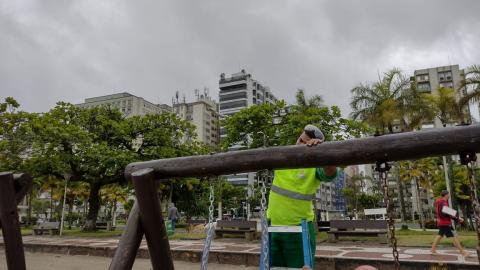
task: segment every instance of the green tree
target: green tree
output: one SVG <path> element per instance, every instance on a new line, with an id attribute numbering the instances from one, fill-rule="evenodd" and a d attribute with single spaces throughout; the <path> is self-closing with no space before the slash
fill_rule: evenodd
<path id="1" fill-rule="evenodd" d="M 466 69 L 465 75 L 465 79 L 463 79 L 460 83 L 459 89 L 456 91 L 462 92 L 464 88 L 466 92 L 463 97 L 465 101 L 468 101 L 468 103 L 479 103 L 480 101 L 480 66 L 478 65 L 473 65 Z"/>
<path id="2" fill-rule="evenodd" d="M 123 173 L 126 165 L 136 160 L 143 160 L 170 157 L 175 157 L 199 151 L 200 147 L 188 147 L 192 144 L 189 139 L 194 137 L 193 127 L 172 114 L 149 115 L 124 119 L 118 110 L 106 107 L 83 109 L 67 103 L 59 103 L 56 107 L 43 115 L 35 126 L 37 137 L 32 157 L 35 161 L 36 169 L 44 175 L 53 175 L 60 179 L 68 176 L 72 182 L 84 182 L 89 184 L 88 209 L 84 230 L 94 230 L 100 206 L 100 200 L 99 191 L 103 186 L 117 183 L 121 184 L 125 182 Z"/>
<path id="3" fill-rule="evenodd" d="M 428 101 L 417 91 L 415 86 L 399 69 L 394 68 L 384 73 L 380 79 L 371 85 L 367 84 L 361 84 L 355 87 L 351 90 L 352 96 L 351 104 L 352 111 L 351 115 L 353 119 L 362 120 L 375 130 L 375 134 L 393 133 L 395 124 L 399 126 L 401 131 L 410 131 L 420 127 L 423 122 L 433 119 L 433 110 L 428 105 Z M 404 219 L 406 215 L 405 205 L 403 193 L 403 185 L 397 173 L 396 181 L 399 193 L 399 200 L 402 219 Z M 397 168 L 397 171 L 402 168 Z"/>
<path id="4" fill-rule="evenodd" d="M 341 115 L 340 109 L 336 106 L 328 107 L 322 105 L 321 97 L 315 96 L 310 98 L 306 97 L 303 90 L 299 90 L 297 94 L 297 103 L 286 107 L 285 102 L 278 102 L 275 104 L 266 103 L 246 108 L 224 120 L 222 124 L 226 129 L 227 133 L 227 137 L 224 141 L 223 148 L 227 148 L 240 142 L 244 142 L 245 148 L 257 148 L 266 145 L 290 145 L 294 144 L 306 125 L 311 124 L 316 125 L 322 129 L 328 140 L 341 140 L 358 137 L 367 130 L 365 125 L 356 121 L 344 118 Z"/>
<path id="5" fill-rule="evenodd" d="M 280 111 L 284 110 L 285 106 L 284 102 L 278 102 L 275 104 L 266 103 L 259 105 L 253 106 L 243 109 L 239 112 L 228 117 L 222 124 L 226 130 L 227 136 L 222 142 L 222 148 L 227 149 L 229 147 L 238 143 L 243 143 L 246 148 L 256 148 L 264 146 L 264 144 L 269 145 L 278 144 L 278 140 L 276 136 L 279 132 L 280 126 L 275 123 L 274 119 L 279 116 Z"/>
<path id="6" fill-rule="evenodd" d="M 30 122 L 36 116 L 33 114 L 25 112 L 19 110 L 20 105 L 13 97 L 6 97 L 3 102 L 0 102 L 0 171 L 8 171 L 21 172 L 24 168 L 24 162 L 28 157 L 28 153 L 31 146 L 33 133 L 32 132 Z"/>
<path id="7" fill-rule="evenodd" d="M 377 131 L 375 132 L 381 134 L 388 133 L 393 133 L 394 122 L 399 120 L 403 114 L 401 109 L 405 106 L 402 101 L 406 91 L 411 85 L 408 79 L 403 75 L 399 69 L 394 68 L 384 73 L 380 79 L 371 85 L 367 84 L 361 84 L 355 87 L 351 90 L 352 96 L 351 104 L 352 111 L 351 115 L 353 119 L 363 121 L 367 123 Z"/>

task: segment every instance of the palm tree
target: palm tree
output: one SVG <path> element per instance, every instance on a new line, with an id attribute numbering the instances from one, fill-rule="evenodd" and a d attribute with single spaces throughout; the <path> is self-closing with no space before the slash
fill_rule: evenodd
<path id="1" fill-rule="evenodd" d="M 422 124 L 426 122 L 431 122 L 435 117 L 435 111 L 432 107 L 431 103 L 427 96 L 418 91 L 415 84 L 411 84 L 409 88 L 405 89 L 402 93 L 399 100 L 400 114 L 400 126 L 402 132 L 415 130 L 421 128 Z"/>
<path id="2" fill-rule="evenodd" d="M 107 215 L 112 221 L 112 225 L 115 226 L 116 221 L 116 217 L 115 215 L 117 207 L 117 203 L 121 203 L 123 204 L 127 202 L 130 193 L 127 187 L 122 186 L 118 184 L 111 184 L 103 187 L 100 191 L 100 195 L 104 203 L 110 205 L 109 211 L 108 211 Z"/>
<path id="3" fill-rule="evenodd" d="M 418 212 L 422 228 L 425 230 L 425 219 L 423 211 L 423 207 L 420 198 L 420 187 L 427 190 L 427 194 L 432 189 L 433 175 L 437 173 L 436 159 L 432 158 L 426 158 L 421 160 L 411 161 L 406 161 L 400 162 L 400 177 L 403 182 L 411 182 L 412 195 L 415 195 Z M 414 207 L 412 201 L 412 216 Z"/>
<path id="4" fill-rule="evenodd" d="M 466 93 L 464 93 L 464 99 L 469 102 L 473 102 L 477 103 L 480 102 L 480 65 L 474 65 L 468 68 L 467 67 L 467 72 L 465 72 L 465 79 L 464 79 L 460 82 L 460 86 L 458 90 L 459 91 L 463 91 L 461 90 L 465 89 Z"/>
<path id="5" fill-rule="evenodd" d="M 393 129 L 395 121 L 400 121 L 400 125 L 405 129 L 412 129 L 419 124 L 426 114 L 417 113 L 419 105 L 416 104 L 418 94 L 410 82 L 402 73 L 399 69 L 393 68 L 385 73 L 379 80 L 371 85 L 365 84 L 361 84 L 353 88 L 351 92 L 353 96 L 350 104 L 353 110 L 351 115 L 353 119 L 365 121 L 376 130 L 376 134 L 393 133 Z M 398 167 L 396 181 L 399 192 L 398 194 L 401 211 L 402 222 L 406 215 L 402 184 L 398 172 Z"/>
<path id="6" fill-rule="evenodd" d="M 353 119 L 365 121 L 371 126 L 375 128 L 377 133 L 383 134 L 386 130 L 389 133 L 393 133 L 394 122 L 402 116 L 401 110 L 402 106 L 402 98 L 405 91 L 409 88 L 410 84 L 409 80 L 403 75 L 399 69 L 394 68 L 386 72 L 383 77 L 371 85 L 365 84 L 361 84 L 353 88 L 351 92 L 353 96 L 350 104 L 353 110 L 351 115 Z"/>
<path id="7" fill-rule="evenodd" d="M 296 95 L 296 105 L 300 107 L 301 108 L 320 107 L 325 107 L 323 98 L 319 95 L 314 95 L 310 97 L 306 97 L 304 89 L 298 89 Z"/>

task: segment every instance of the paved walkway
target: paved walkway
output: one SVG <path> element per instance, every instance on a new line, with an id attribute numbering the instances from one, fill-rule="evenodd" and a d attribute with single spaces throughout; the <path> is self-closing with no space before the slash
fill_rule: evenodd
<path id="1" fill-rule="evenodd" d="M 317 245 L 316 256 L 323 258 L 350 259 L 392 261 L 392 249 L 385 246 L 363 246 L 352 243 L 339 242 L 341 243 L 338 245 L 323 243 Z M 472 256 L 467 258 L 461 257 L 455 249 L 439 249 L 437 255 L 431 255 L 428 248 L 399 247 L 400 260 L 414 262 L 437 262 L 470 265 L 478 264 L 478 260 L 474 250 L 469 250 Z M 112 250 L 116 248 L 119 240 L 118 238 L 95 239 L 75 238 L 65 238 L 42 236 L 24 236 L 23 241 L 26 246 L 50 246 L 70 248 L 74 247 Z M 212 244 L 211 249 L 212 252 L 228 253 L 258 254 L 260 249 L 258 242 L 248 242 L 237 239 L 215 239 Z M 181 252 L 185 251 L 200 252 L 203 247 L 203 240 L 170 240 L 171 250 Z M 145 240 L 141 244 L 140 249 L 145 251 L 148 249 Z M 0 236 L 0 244 L 3 240 Z"/>
<path id="2" fill-rule="evenodd" d="M 48 270 L 57 269 L 80 270 L 103 270 L 108 269 L 112 258 L 103 257 L 81 256 L 83 255 L 74 256 L 54 254 L 34 253 L 27 252 L 25 255 L 26 259 L 26 265 L 28 270 Z M 258 270 L 258 267 L 251 267 L 210 263 L 209 262 L 208 267 L 209 270 Z M 174 261 L 175 270 L 188 270 L 199 269 L 198 263 L 192 263 L 180 261 Z M 138 270 L 151 269 L 151 263 L 149 259 L 139 258 L 135 260 L 132 270 Z M 4 251 L 0 250 L 0 270 L 7 270 Z"/>

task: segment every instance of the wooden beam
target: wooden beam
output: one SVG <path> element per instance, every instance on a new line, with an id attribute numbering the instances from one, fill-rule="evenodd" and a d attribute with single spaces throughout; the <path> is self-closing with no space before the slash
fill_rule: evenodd
<path id="1" fill-rule="evenodd" d="M 370 164 L 379 161 L 392 161 L 416 159 L 426 157 L 456 154 L 467 151 L 474 152 L 480 152 L 480 125 L 471 125 L 433 129 L 414 132 L 410 132 L 334 142 L 326 142 L 313 148 L 304 145 L 296 146 L 287 146 L 229 152 L 210 155 L 205 155 L 165 159 L 134 163 L 127 165 L 125 173 L 128 180 L 132 172 L 146 168 L 154 168 L 155 179 L 162 179 L 178 177 L 193 177 L 213 175 L 220 175 L 256 171 L 263 169 L 295 168 L 304 167 L 317 167 L 327 165 L 343 165 Z"/>
<path id="2" fill-rule="evenodd" d="M 7 269 L 14 270 L 22 270 L 26 269 L 25 259 L 21 234 L 18 214 L 17 210 L 16 193 L 14 185 L 14 178 L 12 173 L 5 172 L 7 173 L 0 173 L 0 220 L 4 241 L 7 266 Z"/>
<path id="3" fill-rule="evenodd" d="M 133 266 L 135 259 L 143 237 L 144 233 L 143 228 L 141 224 L 138 204 L 139 203 L 135 202 L 130 212 L 126 226 L 123 231 L 121 238 L 111 263 L 108 270 L 131 270 Z"/>
<path id="4" fill-rule="evenodd" d="M 174 267 L 167 234 L 164 221 L 162 215 L 160 202 L 157 191 L 157 184 L 154 179 L 153 170 L 147 168 L 134 172 L 132 175 L 132 181 L 134 186 L 139 208 L 140 218 L 144 233 L 146 238 L 151 261 L 154 270 L 174 270 Z"/>

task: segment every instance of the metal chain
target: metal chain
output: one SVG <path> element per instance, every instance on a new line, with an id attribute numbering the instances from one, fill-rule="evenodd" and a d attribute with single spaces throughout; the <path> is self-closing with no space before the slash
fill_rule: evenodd
<path id="1" fill-rule="evenodd" d="M 207 234 L 204 245 L 202 254 L 201 265 L 201 270 L 207 270 L 208 261 L 210 248 L 211 244 L 214 234 L 213 213 L 214 211 L 214 189 L 212 184 L 210 181 L 210 186 L 209 203 L 210 201 L 209 210 L 208 225 Z"/>
<path id="2" fill-rule="evenodd" d="M 266 182 L 269 176 L 269 171 L 264 171 L 262 174 L 261 179 L 262 177 L 261 185 L 262 183 L 261 190 L 261 218 L 262 240 L 261 238 L 262 244 L 262 251 L 261 249 L 263 260 L 263 270 L 268 270 L 269 268 L 269 245 L 268 228 L 268 224 L 266 214 L 267 205 L 266 196 Z"/>
<path id="3" fill-rule="evenodd" d="M 477 235 L 477 243 L 476 250 L 478 259 L 480 265 L 480 204 L 478 198 L 476 181 L 475 176 L 474 163 L 475 159 L 469 159 L 465 164 L 467 168 L 469 177 L 470 185 L 471 186 L 470 191 L 470 195 L 472 203 L 473 215 L 473 217 L 475 221 L 475 227 Z"/>
<path id="4" fill-rule="evenodd" d="M 395 227 L 393 209 L 393 205 L 390 200 L 388 182 L 388 172 L 391 167 L 387 162 L 377 162 L 375 170 L 378 171 L 379 175 L 380 181 L 382 181 L 384 197 L 383 199 L 385 204 L 388 216 L 388 228 L 390 235 L 390 243 L 392 247 L 392 253 L 395 265 L 396 270 L 400 269 L 399 257 L 399 253 L 397 247 L 397 240 L 395 234 Z"/>

